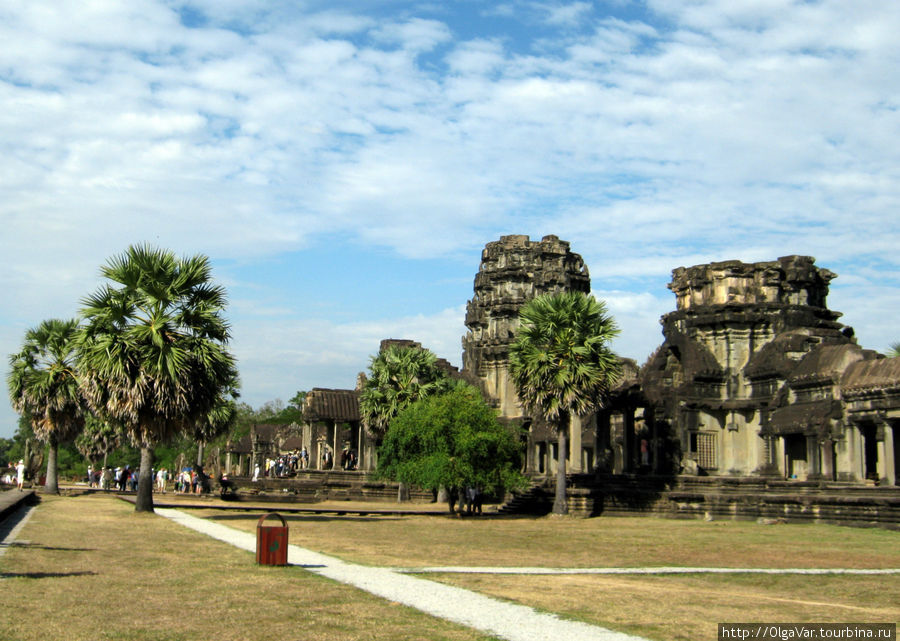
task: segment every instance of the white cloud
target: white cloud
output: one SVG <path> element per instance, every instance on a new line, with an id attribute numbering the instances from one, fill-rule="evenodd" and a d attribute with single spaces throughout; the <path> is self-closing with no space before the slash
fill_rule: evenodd
<path id="1" fill-rule="evenodd" d="M 73 313 L 79 298 L 95 286 L 97 265 L 132 242 L 151 241 L 178 251 L 248 261 L 295 252 L 333 236 L 409 258 L 472 255 L 471 266 L 447 277 L 472 278 L 482 245 L 506 233 L 557 234 L 586 258 L 597 288 L 614 294 L 634 329 L 622 351 L 643 358 L 643 331 L 659 336 L 657 322 L 671 269 L 718 259 L 766 260 L 792 253 L 809 254 L 850 281 L 871 261 L 895 272 L 900 198 L 900 105 L 896 99 L 900 75 L 900 6 L 882 2 L 648 1 L 645 22 L 603 14 L 603 6 L 580 3 L 510 3 L 488 10 L 462 5 L 427 10 L 405 2 L 367 13 L 352 5 L 307 11 L 294 4 L 193 1 L 183 15 L 164 2 L 63 4 L 32 0 L 5 3 L 0 10 L 0 130 L 0 175 L 4 304 L 0 308 L 6 342 L 45 317 Z M 897 313 L 896 280 L 865 276 L 859 295 L 835 289 L 859 335 L 883 342 Z M 305 359 L 327 350 L 302 332 L 283 334 Z M 278 353 L 264 350 L 269 361 L 247 354 L 259 372 L 278 370 Z M 364 325 L 352 329 L 369 342 L 385 327 Z M 244 375 L 248 387 L 272 385 L 264 376 Z M 470 29 L 463 40 L 451 25 L 463 23 Z M 517 25 L 515 35 L 485 25 Z M 532 30 L 538 14 L 554 19 Z M 448 300 L 424 313 L 465 302 Z M 483 15 L 450 15 L 468 9 Z"/>
<path id="2" fill-rule="evenodd" d="M 573 3 L 557 5 L 545 5 L 541 8 L 547 12 L 546 20 L 549 24 L 556 25 L 573 26 L 578 24 L 588 14 L 592 11 L 592 3 L 588 2 L 573 2 Z M 535 2 L 535 6 L 541 6 L 541 5 Z"/>
<path id="3" fill-rule="evenodd" d="M 376 322 L 364 321 L 337 323 L 320 318 L 286 322 L 280 319 L 257 319 L 236 325 L 233 329 L 233 350 L 240 364 L 242 377 L 253 381 L 252 389 L 246 393 L 246 400 L 256 406 L 270 399 L 288 397 L 298 390 L 319 387 L 351 389 L 355 386 L 357 374 L 368 370 L 370 357 L 378 352 L 380 341 L 387 338 L 416 340 L 441 358 L 445 358 L 457 367 L 461 366 L 461 339 L 466 330 L 464 326 L 465 306 L 461 305 L 429 315 L 422 314 Z"/>

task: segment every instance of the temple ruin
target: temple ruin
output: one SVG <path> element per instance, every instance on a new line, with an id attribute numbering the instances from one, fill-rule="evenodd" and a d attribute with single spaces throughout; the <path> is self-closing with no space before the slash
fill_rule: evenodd
<path id="1" fill-rule="evenodd" d="M 675 310 L 661 317 L 663 341 L 644 365 L 622 358 L 623 376 L 596 414 L 572 418 L 568 467 L 573 483 L 571 497 L 582 513 L 593 514 L 625 505 L 659 506 L 664 489 L 668 509 L 688 514 L 797 512 L 797 495 L 844 491 L 823 511 L 841 518 L 883 519 L 883 495 L 852 498 L 853 507 L 847 507 L 845 493 L 855 488 L 900 486 L 896 464 L 900 455 L 900 360 L 858 346 L 852 329 L 839 322 L 841 314 L 827 308 L 828 283 L 837 276 L 807 256 L 787 256 L 769 262 L 727 261 L 674 269 L 668 288 L 675 294 Z M 568 242 L 551 235 L 534 242 L 524 235 L 510 235 L 485 245 L 466 314 L 467 333 L 462 339 L 462 372 L 443 361 L 450 374 L 476 384 L 503 421 L 524 427 L 527 434 L 524 469 L 537 483 L 556 474 L 556 434 L 548 425 L 523 410 L 509 376 L 509 349 L 515 337 L 520 308 L 535 295 L 565 291 L 591 292 L 589 269 Z M 365 375 L 361 373 L 355 390 L 313 389 L 307 396 L 303 423 L 272 432 L 308 448 L 319 470 L 323 451 L 349 448 L 358 453 L 361 473 L 375 469 L 376 444 L 359 419 L 358 392 Z M 897 521 L 900 496 L 895 487 L 889 499 L 889 522 Z M 738 483 L 742 490 L 723 503 L 723 484 Z M 264 429 L 255 435 L 255 451 L 266 438 Z M 626 500 L 616 498 L 617 488 L 625 488 Z"/>
<path id="2" fill-rule="evenodd" d="M 582 417 L 572 427 L 571 472 L 678 474 L 741 477 L 775 477 L 799 480 L 898 483 L 895 469 L 900 425 L 900 365 L 856 344 L 852 329 L 839 323 L 840 314 L 827 308 L 828 283 L 837 275 L 816 266 L 812 257 L 786 256 L 774 261 L 754 263 L 731 261 L 675 269 L 669 288 L 676 296 L 676 310 L 661 318 L 664 341 L 643 367 L 624 359 L 624 376 L 609 396 L 606 407 L 594 416 Z M 467 309 L 463 364 L 483 381 L 483 389 L 504 418 L 521 421 L 529 430 L 526 470 L 533 475 L 555 475 L 555 436 L 537 418 L 525 416 L 508 379 L 508 348 L 514 339 L 518 311 L 527 300 L 545 292 L 590 290 L 590 279 L 582 258 L 554 235 L 533 242 L 524 236 L 507 236 L 486 246 L 475 282 L 475 294 Z"/>

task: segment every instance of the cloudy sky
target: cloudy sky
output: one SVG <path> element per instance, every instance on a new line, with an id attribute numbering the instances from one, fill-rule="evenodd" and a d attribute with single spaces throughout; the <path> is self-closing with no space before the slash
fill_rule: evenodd
<path id="1" fill-rule="evenodd" d="M 459 366 L 465 309 L 484 244 L 507 234 L 558 235 L 585 257 L 596 296 L 606 299 L 623 329 L 615 349 L 642 362 L 661 341 L 659 316 L 675 307 L 667 286 L 672 268 L 719 260 L 757 261 L 804 253 L 838 274 L 828 299 L 866 347 L 883 350 L 900 337 L 895 321 L 900 313 L 900 3 L 877 0 L 660 0 L 592 2 L 240 1 L 236 0 L 51 2 L 7 0 L 0 5 L 0 353 L 16 352 L 26 330 L 46 318 L 75 316 L 82 297 L 99 287 L 99 266 L 132 243 L 150 242 L 183 254 L 206 253 L 229 293 L 234 352 L 241 367 L 244 400 L 254 406 L 313 387 L 352 387 L 383 337 L 413 338 Z M 16 415 L 0 403 L 0 437 L 14 433 Z"/>

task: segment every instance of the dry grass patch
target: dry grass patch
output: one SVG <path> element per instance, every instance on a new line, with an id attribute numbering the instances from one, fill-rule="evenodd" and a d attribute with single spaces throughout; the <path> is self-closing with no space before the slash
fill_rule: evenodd
<path id="1" fill-rule="evenodd" d="M 290 526 L 290 542 L 352 561 L 375 565 L 414 567 L 438 565 L 566 567 L 634 567 L 649 566 L 815 568 L 832 567 L 863 568 L 900 567 L 900 533 L 884 530 L 818 525 L 761 525 L 751 522 L 711 522 L 646 518 L 595 518 L 492 519 L 413 516 L 383 517 L 284 515 Z M 191 514 L 254 532 L 259 514 L 201 510 Z"/>
<path id="2" fill-rule="evenodd" d="M 291 543 L 360 563 L 405 567 L 450 566 L 636 567 L 641 566 L 855 568 L 900 568 L 900 532 L 819 525 L 761 525 L 750 522 L 707 522 L 641 518 L 467 519 L 413 516 L 393 517 L 288 516 Z M 788 575 L 555 576 L 428 574 L 429 578 L 592 623 L 662 641 L 673 639 L 715 639 L 717 622 L 894 622 L 900 618 L 900 578 L 896 576 Z M 208 511 L 194 514 L 253 531 L 258 515 Z"/>
<path id="3" fill-rule="evenodd" d="M 896 622 L 900 617 L 898 602 L 900 580 L 896 577 L 757 575 L 602 576 L 593 575 L 571 576 L 468 575 L 452 574 L 429 578 L 610 628 L 660 640 L 691 641 L 716 638 L 716 624 L 720 622 L 807 622 L 811 623 L 874 622 Z"/>
<path id="4" fill-rule="evenodd" d="M 0 639 L 22 641 L 127 639 L 131 641 L 196 641 L 203 638 L 230 641 L 314 638 L 324 640 L 369 639 L 406 639 L 472 641 L 488 637 L 295 568 L 257 567 L 253 555 L 212 540 L 154 515 L 135 514 L 131 506 L 109 497 L 45 498 L 20 534 L 20 544 L 12 546 L 0 560 L 0 585 L 4 596 L 0 619 Z"/>

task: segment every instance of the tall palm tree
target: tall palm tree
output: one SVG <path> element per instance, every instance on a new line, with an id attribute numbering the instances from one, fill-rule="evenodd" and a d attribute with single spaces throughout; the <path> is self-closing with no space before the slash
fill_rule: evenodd
<path id="1" fill-rule="evenodd" d="M 226 348 L 230 330 L 223 314 L 227 302 L 224 288 L 212 285 L 209 259 L 201 255 L 179 258 L 169 251 L 140 244 L 109 260 L 100 273 L 111 281 L 83 301 L 84 326 L 79 351 L 83 393 L 92 409 L 103 419 L 116 423 L 142 452 L 136 511 L 153 511 L 152 486 L 153 447 L 179 434 L 191 433 L 199 426 L 210 422 L 210 414 L 237 385 L 236 362 Z"/>
<path id="2" fill-rule="evenodd" d="M 57 456 L 59 443 L 74 439 L 84 426 L 84 403 L 79 391 L 79 384 L 75 367 L 78 320 L 44 320 L 38 327 L 27 330 L 21 351 L 10 357 L 11 370 L 8 376 L 8 385 L 11 402 L 16 412 L 30 414 L 35 435 L 49 444 L 45 491 L 58 493 L 58 477 Z"/>
<path id="3" fill-rule="evenodd" d="M 517 335 L 510 349 L 510 375 L 522 403 L 528 411 L 536 412 L 554 428 L 558 435 L 558 456 L 556 489 L 553 512 L 557 514 L 567 514 L 566 480 L 567 436 L 571 415 L 582 415 L 602 406 L 604 395 L 620 376 L 619 358 L 609 349 L 608 344 L 619 332 L 615 322 L 607 313 L 605 304 L 579 291 L 538 296 L 527 303 L 520 310 Z"/>
<path id="4" fill-rule="evenodd" d="M 390 423 L 400 411 L 421 398 L 448 391 L 451 385 L 448 375 L 437 363 L 437 357 L 429 350 L 416 346 L 388 345 L 371 358 L 369 369 L 370 374 L 363 384 L 360 394 L 360 408 L 363 421 L 369 430 L 379 439 L 383 437 Z"/>
<path id="5" fill-rule="evenodd" d="M 85 418 L 84 429 L 75 440 L 75 445 L 79 452 L 93 464 L 101 463 L 104 469 L 107 464 L 107 457 L 109 453 L 121 446 L 122 434 L 116 427 L 89 414 Z"/>

